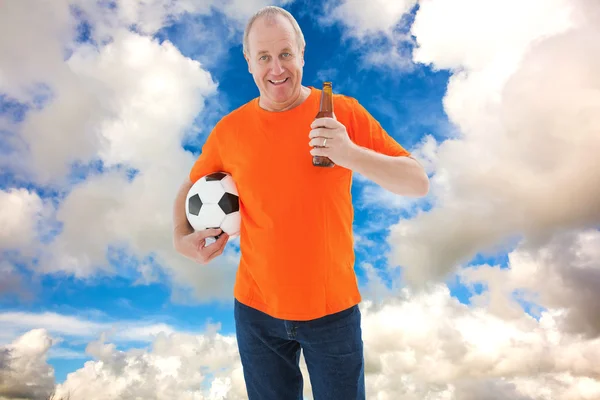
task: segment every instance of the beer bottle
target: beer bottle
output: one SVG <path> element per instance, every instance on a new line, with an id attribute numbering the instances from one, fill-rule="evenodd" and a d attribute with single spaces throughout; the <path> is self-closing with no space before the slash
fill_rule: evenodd
<path id="1" fill-rule="evenodd" d="M 315 119 L 326 117 L 333 118 L 333 103 L 332 82 L 323 82 L 323 86 L 320 103 L 320 107 Z M 328 157 L 322 156 L 313 156 L 313 165 L 319 167 L 332 167 L 335 165 Z M 320 146 L 314 146 L 317 147 L 322 147 Z"/>

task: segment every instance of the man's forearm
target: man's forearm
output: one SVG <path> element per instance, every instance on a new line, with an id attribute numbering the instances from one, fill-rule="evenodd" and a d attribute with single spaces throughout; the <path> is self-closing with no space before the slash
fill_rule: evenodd
<path id="1" fill-rule="evenodd" d="M 385 189 L 399 195 L 419 197 L 424 196 L 429 192 L 429 180 L 426 173 L 422 167 L 415 159 L 408 157 L 394 157 L 375 152 L 369 149 L 357 146 L 356 150 L 351 158 L 349 168 L 354 171 L 371 180 Z"/>
<path id="2" fill-rule="evenodd" d="M 173 207 L 173 224 L 174 234 L 179 235 L 185 235 L 193 232 L 193 228 L 189 223 L 186 216 L 185 211 L 185 201 L 190 188 L 191 188 L 193 184 L 188 178 L 181 186 L 177 193 L 175 201 Z"/>

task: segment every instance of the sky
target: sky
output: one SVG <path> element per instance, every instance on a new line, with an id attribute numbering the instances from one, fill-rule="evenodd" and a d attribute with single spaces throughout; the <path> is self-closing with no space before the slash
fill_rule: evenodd
<path id="1" fill-rule="evenodd" d="M 355 212 L 356 270 L 361 290 L 368 399 L 447 400 L 587 400 L 600 399 L 600 332 L 600 207 L 600 4 L 595 0 L 327 0 L 323 1 L 209 0 L 56 0 L 0 1 L 0 400 L 45 399 L 53 393 L 72 399 L 234 400 L 247 398 L 235 338 L 232 291 L 240 251 L 238 239 L 231 240 L 222 255 L 203 267 L 175 253 L 171 239 L 171 212 L 174 196 L 217 120 L 259 95 L 240 50 L 245 22 L 260 7 L 272 4 L 284 7 L 297 18 L 307 41 L 303 85 L 316 87 L 331 79 L 335 91 L 358 99 L 398 142 L 414 154 L 430 176 L 431 189 L 425 198 L 397 197 L 355 173 L 352 190 Z M 302 359 L 306 399 L 312 399 L 307 367 Z"/>

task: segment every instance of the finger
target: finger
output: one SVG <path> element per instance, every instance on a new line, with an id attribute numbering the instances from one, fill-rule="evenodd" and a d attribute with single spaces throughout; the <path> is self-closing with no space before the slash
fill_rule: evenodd
<path id="1" fill-rule="evenodd" d="M 330 147 L 332 139 L 333 138 L 316 137 L 309 141 L 309 145 L 312 147 L 316 146 L 321 147 Z"/>
<path id="2" fill-rule="evenodd" d="M 206 262 L 210 262 L 211 261 L 217 257 L 222 254 L 223 250 L 223 249 L 215 251 L 213 254 L 210 255 L 206 261 Z"/>
<path id="3" fill-rule="evenodd" d="M 217 239 L 218 240 L 214 243 L 222 243 L 222 246 L 224 246 L 227 242 L 229 238 L 229 236 L 227 233 L 223 232 Z"/>
<path id="4" fill-rule="evenodd" d="M 314 147 L 310 150 L 310 154 L 314 156 L 325 156 L 327 157 L 329 155 L 328 148 Z"/>
<path id="5" fill-rule="evenodd" d="M 203 248 L 202 250 L 204 254 L 209 254 L 217 248 L 223 243 L 226 242 L 229 236 L 224 232 L 222 232 L 213 242 Z"/>
<path id="6" fill-rule="evenodd" d="M 223 253 L 225 246 L 228 240 L 228 236 L 225 234 L 217 240 L 215 243 L 210 246 L 214 246 L 215 248 L 206 258 L 206 262 L 208 262 L 215 258 Z"/>
<path id="7" fill-rule="evenodd" d="M 325 118 L 319 118 L 314 120 L 311 124 L 311 128 L 317 128 L 321 127 L 328 128 L 336 128 L 340 126 L 340 123 L 335 119 L 327 117 L 323 117 Z"/>
<path id="8" fill-rule="evenodd" d="M 208 245 L 204 246 L 201 250 L 202 255 L 206 257 L 208 255 L 212 254 L 221 244 L 221 238 L 217 239 Z"/>
<path id="9" fill-rule="evenodd" d="M 216 242 L 208 246 L 204 247 L 203 249 L 198 252 L 197 258 L 200 262 L 205 263 L 206 263 L 213 259 L 215 255 L 219 250 L 215 245 Z"/>
<path id="10" fill-rule="evenodd" d="M 220 252 L 222 252 L 222 249 L 217 249 L 205 257 L 205 262 L 207 262 L 207 263 L 211 261 L 219 255 L 220 255 Z"/>
<path id="11" fill-rule="evenodd" d="M 220 245 L 217 249 L 213 254 L 212 257 L 215 257 L 223 253 L 226 246 L 227 240 L 228 239 L 224 239 Z"/>
<path id="12" fill-rule="evenodd" d="M 312 129 L 309 133 L 309 138 L 322 137 L 332 137 L 334 133 L 331 129 L 327 128 L 314 128 L 316 129 Z"/>

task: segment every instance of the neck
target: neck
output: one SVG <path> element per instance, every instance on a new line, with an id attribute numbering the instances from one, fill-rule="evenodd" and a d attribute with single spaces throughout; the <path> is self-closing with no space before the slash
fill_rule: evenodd
<path id="1" fill-rule="evenodd" d="M 298 106 L 303 103 L 310 94 L 310 88 L 301 85 L 301 89 L 295 99 L 293 99 L 289 105 L 282 104 L 278 104 L 271 106 L 265 105 L 263 96 L 259 96 L 259 106 L 265 110 L 269 111 L 278 112 L 286 111 L 294 108 Z"/>

